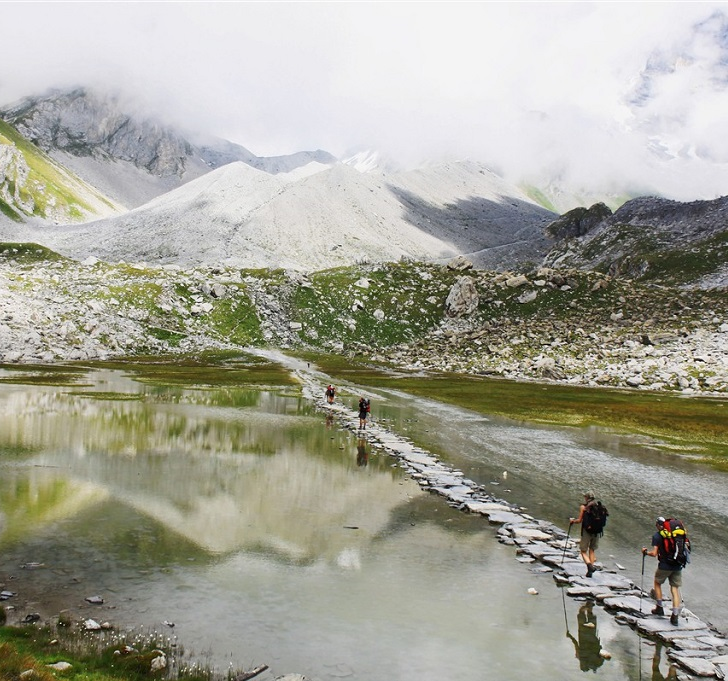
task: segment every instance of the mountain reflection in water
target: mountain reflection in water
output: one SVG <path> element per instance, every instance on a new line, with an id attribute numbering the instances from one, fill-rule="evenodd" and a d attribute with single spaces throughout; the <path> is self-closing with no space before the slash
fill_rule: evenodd
<path id="1" fill-rule="evenodd" d="M 551 578 L 516 562 L 514 548 L 500 545 L 487 521 L 450 508 L 441 498 L 422 491 L 390 457 L 318 413 L 306 400 L 271 390 L 165 387 L 137 381 L 117 371 L 95 371 L 86 376 L 87 387 L 0 385 L 0 585 L 12 578 L 18 619 L 31 607 L 47 618 L 68 607 L 78 616 L 112 620 L 117 627 L 156 627 L 168 619 L 189 652 L 205 651 L 206 660 L 222 669 L 266 662 L 275 676 L 293 672 L 328 681 L 347 675 L 365 681 L 382 679 L 481 681 L 486 670 L 501 679 L 578 679 L 583 672 L 563 620 L 576 622 L 580 604 L 563 597 Z M 606 615 L 599 617 L 599 641 L 614 657 L 597 668 L 602 679 L 637 679 L 639 648 L 635 634 Z M 376 417 L 390 409 L 394 428 L 414 415 L 408 400 L 382 396 Z M 439 422 L 421 412 L 422 422 L 408 422 L 413 431 Z M 105 606 L 90 606 L 83 600 L 94 593 L 104 596 Z M 508 478 L 509 485 L 528 487 L 517 472 Z M 32 561 L 39 569 L 19 569 Z M 458 453 L 467 464 L 467 447 Z M 527 595 L 535 585 L 540 595 Z"/>

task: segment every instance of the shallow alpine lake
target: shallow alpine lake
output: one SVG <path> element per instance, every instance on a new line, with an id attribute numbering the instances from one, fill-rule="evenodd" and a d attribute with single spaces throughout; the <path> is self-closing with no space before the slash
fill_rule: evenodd
<path id="1" fill-rule="evenodd" d="M 443 498 L 423 491 L 388 455 L 326 416 L 290 379 L 289 368 L 245 356 L 208 363 L 138 362 L 47 368 L 0 367 L 0 587 L 17 594 L 6 601 L 12 623 L 35 611 L 48 621 L 67 608 L 77 621 L 89 618 L 126 630 L 159 631 L 180 642 L 187 656 L 221 670 L 270 665 L 258 678 L 267 681 L 287 673 L 300 673 L 313 680 L 356 679 L 360 681 L 578 679 L 588 670 L 607 680 L 667 677 L 666 650 L 617 622 L 599 606 L 567 598 L 551 577 L 517 561 L 515 549 L 497 542 L 495 525 L 447 506 Z M 685 518 L 697 549 L 683 586 L 687 607 L 725 631 L 728 620 L 728 544 L 723 536 L 728 514 L 727 475 L 656 453 L 632 439 L 599 430 L 543 428 L 483 416 L 390 390 L 370 389 L 373 418 L 399 434 L 413 439 L 501 497 L 565 528 L 584 488 L 595 488 L 610 508 L 610 520 L 598 556 L 606 568 L 619 564 L 639 584 L 641 546 L 648 542 L 655 514 L 673 512 Z M 362 388 L 347 383 L 338 399 L 353 409 Z M 648 589 L 655 564 L 648 563 L 643 580 Z M 321 385 L 321 399 L 328 377 L 309 369 Z M 91 596 L 102 596 L 102 606 L 86 602 Z"/>

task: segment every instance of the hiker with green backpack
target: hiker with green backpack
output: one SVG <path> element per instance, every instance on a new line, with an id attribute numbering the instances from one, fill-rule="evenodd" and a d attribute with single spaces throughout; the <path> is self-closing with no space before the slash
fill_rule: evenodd
<path id="1" fill-rule="evenodd" d="M 603 534 L 604 527 L 607 521 L 608 512 L 606 507 L 601 502 L 596 500 L 593 492 L 589 491 L 584 493 L 584 503 L 580 505 L 578 518 L 570 518 L 570 525 L 581 524 L 582 528 L 579 548 L 581 556 L 587 568 L 586 577 L 591 578 L 596 569 L 596 551 L 598 547 L 599 539 Z"/>

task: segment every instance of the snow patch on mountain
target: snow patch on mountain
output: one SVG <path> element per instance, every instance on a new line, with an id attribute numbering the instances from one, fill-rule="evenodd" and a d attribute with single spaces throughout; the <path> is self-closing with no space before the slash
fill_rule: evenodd
<path id="1" fill-rule="evenodd" d="M 345 154 L 341 161 L 343 163 L 350 166 L 363 173 L 395 173 L 401 171 L 401 167 L 397 164 L 389 157 L 377 150 L 367 149 L 363 149 L 355 151 L 351 151 Z"/>

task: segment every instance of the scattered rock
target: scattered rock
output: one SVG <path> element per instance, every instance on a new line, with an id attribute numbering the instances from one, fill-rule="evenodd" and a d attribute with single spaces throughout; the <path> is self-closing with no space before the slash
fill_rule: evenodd
<path id="1" fill-rule="evenodd" d="M 479 297 L 474 280 L 470 277 L 464 276 L 457 280 L 451 288 L 445 303 L 445 313 L 448 317 L 455 318 L 464 316 L 473 313 L 479 304 Z"/>
<path id="2" fill-rule="evenodd" d="M 69 663 L 64 661 L 60 661 L 56 663 L 48 664 L 47 667 L 51 668 L 57 671 L 62 671 L 60 672 L 66 671 L 72 669 L 72 665 Z"/>

